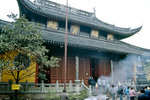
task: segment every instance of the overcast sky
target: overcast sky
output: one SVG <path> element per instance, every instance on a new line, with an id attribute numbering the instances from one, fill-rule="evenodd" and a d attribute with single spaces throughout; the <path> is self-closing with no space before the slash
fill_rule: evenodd
<path id="1" fill-rule="evenodd" d="M 130 44 L 138 46 L 144 48 L 150 49 L 150 8 L 150 0 L 68 0 L 70 6 L 91 12 L 93 12 L 93 8 L 95 7 L 96 11 L 96 17 L 103 21 L 108 23 L 110 24 L 114 24 L 115 26 L 127 28 L 136 28 L 142 25 L 143 26 L 140 32 L 124 40 L 122 40 Z M 19 14 L 19 8 L 17 3 L 16 1 L 18 0 L 1 0 L 0 3 L 0 19 L 8 21 L 10 21 L 7 17 L 8 14 L 11 14 L 11 12 L 16 13 L 14 14 Z M 66 4 L 66 0 L 50 0 L 58 3 L 65 4 Z"/>

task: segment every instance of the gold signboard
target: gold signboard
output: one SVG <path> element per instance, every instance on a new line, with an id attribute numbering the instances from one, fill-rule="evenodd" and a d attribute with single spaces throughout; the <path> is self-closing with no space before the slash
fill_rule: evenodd
<path id="1" fill-rule="evenodd" d="M 47 28 L 53 29 L 57 30 L 58 28 L 58 22 L 57 21 L 49 20 L 47 23 Z"/>
<path id="2" fill-rule="evenodd" d="M 79 34 L 80 29 L 78 25 L 72 25 L 70 31 L 71 34 L 75 34 L 75 35 Z"/>
<path id="3" fill-rule="evenodd" d="M 91 30 L 91 36 L 94 37 L 98 38 L 99 34 L 98 30 Z"/>
<path id="4" fill-rule="evenodd" d="M 20 84 L 12 84 L 12 90 L 19 90 L 20 88 Z"/>
<path id="5" fill-rule="evenodd" d="M 114 40 L 114 36 L 111 34 L 107 34 L 107 40 Z"/>

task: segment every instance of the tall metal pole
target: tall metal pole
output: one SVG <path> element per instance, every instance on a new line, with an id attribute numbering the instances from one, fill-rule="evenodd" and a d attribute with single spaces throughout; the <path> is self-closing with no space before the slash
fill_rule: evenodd
<path id="1" fill-rule="evenodd" d="M 65 33 L 65 64 L 64 68 L 65 66 L 64 71 L 64 90 L 66 90 L 66 74 L 67 60 L 67 39 L 68 25 L 68 0 L 66 0 L 66 20 Z"/>

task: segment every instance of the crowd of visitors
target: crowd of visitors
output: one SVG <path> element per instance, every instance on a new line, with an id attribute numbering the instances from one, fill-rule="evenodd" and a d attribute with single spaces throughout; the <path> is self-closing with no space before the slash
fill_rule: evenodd
<path id="1" fill-rule="evenodd" d="M 107 80 L 103 80 L 99 78 L 98 79 L 96 82 L 91 76 L 89 80 L 88 79 L 89 86 L 90 84 L 92 88 L 90 89 L 95 92 L 96 90 L 101 96 L 101 94 L 105 94 L 110 98 L 112 99 L 110 100 L 150 100 L 150 89 L 149 87 L 145 87 L 138 90 L 136 89 L 132 85 L 130 86 L 124 85 L 119 82 L 116 84 L 112 84 Z"/>

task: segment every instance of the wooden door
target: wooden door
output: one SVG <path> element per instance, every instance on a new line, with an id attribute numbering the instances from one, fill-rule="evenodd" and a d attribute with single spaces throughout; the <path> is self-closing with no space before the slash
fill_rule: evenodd
<path id="1" fill-rule="evenodd" d="M 59 67 L 55 67 L 50 69 L 50 83 L 56 83 L 57 79 L 59 83 L 63 83 L 64 81 L 64 74 L 65 76 L 64 69 L 64 57 L 60 57 L 61 59 L 61 61 L 59 63 Z M 73 83 L 75 79 L 75 58 L 73 57 L 68 57 L 67 60 L 66 76 L 66 81 L 68 84 L 71 79 Z"/>
<path id="2" fill-rule="evenodd" d="M 99 60 L 98 67 L 97 71 L 99 72 L 97 72 L 99 77 L 103 75 L 105 76 L 109 76 L 111 73 L 111 68 L 110 61 L 108 60 Z"/>
<path id="3" fill-rule="evenodd" d="M 83 79 L 86 85 L 87 83 L 88 85 L 88 80 L 90 76 L 90 59 L 88 58 L 79 58 L 79 79 L 82 80 Z"/>

